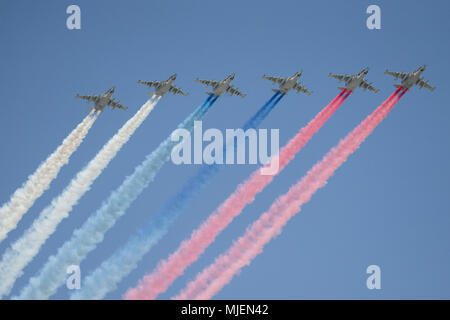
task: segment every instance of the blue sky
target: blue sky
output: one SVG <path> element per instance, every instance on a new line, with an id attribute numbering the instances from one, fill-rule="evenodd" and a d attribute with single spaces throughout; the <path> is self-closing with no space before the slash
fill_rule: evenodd
<path id="1" fill-rule="evenodd" d="M 423 76 L 438 88 L 433 93 L 415 88 L 407 93 L 389 116 L 302 210 L 247 268 L 215 297 L 220 299 L 397 298 L 450 298 L 450 208 L 449 125 L 450 120 L 448 84 L 450 47 L 447 40 L 450 24 L 447 16 L 450 6 L 447 1 L 359 1 L 165 1 L 98 1 L 4 1 L 0 3 L 0 94 L 1 98 L 0 117 L 0 203 L 5 201 L 87 113 L 85 102 L 74 98 L 75 94 L 101 93 L 115 84 L 115 97 L 130 109 L 104 112 L 70 162 L 0 247 L 0 254 L 29 226 L 39 213 L 69 182 L 115 132 L 148 98 L 147 89 L 136 84 L 137 80 L 161 80 L 178 72 L 177 85 L 189 93 L 189 97 L 165 96 L 152 113 L 45 245 L 16 284 L 13 295 L 35 274 L 46 260 L 122 181 L 206 96 L 204 87 L 193 81 L 196 77 L 220 79 L 235 71 L 234 85 L 248 95 L 245 99 L 225 96 L 217 102 L 202 124 L 204 128 L 238 128 L 272 95 L 270 82 L 260 79 L 263 73 L 286 76 L 303 69 L 302 82 L 315 93 L 310 96 L 289 93 L 262 124 L 262 128 L 279 128 L 281 146 L 338 93 L 336 80 L 327 77 L 327 73 L 355 73 L 369 65 L 368 79 L 381 90 L 378 94 L 357 90 L 296 158 L 219 237 L 201 258 L 160 298 L 170 298 L 224 250 L 264 211 L 334 145 L 387 97 L 393 90 L 393 79 L 383 74 L 384 70 L 410 71 L 425 63 L 428 67 Z M 170 232 L 108 298 L 116 299 L 176 247 L 256 167 L 248 165 L 226 167 L 180 217 Z M 161 171 L 157 178 L 109 233 L 99 247 L 81 266 L 82 273 L 87 274 L 107 257 L 170 198 L 199 167 L 177 166 L 169 163 Z M 373 31 L 366 29 L 366 7 L 377 3 L 382 9 L 382 29 Z M 382 290 L 366 289 L 366 267 L 372 264 L 380 265 L 382 273 Z M 80 5 L 82 17 L 82 30 L 66 29 L 66 8 L 71 4 Z M 61 288 L 53 298 L 68 298 L 67 288 Z"/>

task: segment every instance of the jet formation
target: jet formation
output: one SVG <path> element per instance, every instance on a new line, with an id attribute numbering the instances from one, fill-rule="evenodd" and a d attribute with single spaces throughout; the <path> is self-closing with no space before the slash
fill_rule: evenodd
<path id="1" fill-rule="evenodd" d="M 428 80 L 424 80 L 422 74 L 427 67 L 424 65 L 412 72 L 393 72 L 386 69 L 385 74 L 393 76 L 396 80 L 401 79 L 401 83 L 393 85 L 396 87 L 410 88 L 415 85 L 433 91 L 436 89 L 430 85 Z M 328 76 L 336 79 L 340 82 L 345 82 L 344 86 L 337 87 L 342 90 L 353 91 L 359 88 L 376 92 L 380 91 L 364 79 L 368 73 L 369 68 L 365 68 L 355 75 L 329 73 Z M 262 78 L 269 80 L 278 85 L 278 89 L 272 89 L 273 91 L 287 94 L 291 89 L 311 96 L 311 92 L 298 80 L 302 75 L 302 71 L 299 71 L 288 77 L 282 77 L 263 75 Z M 212 92 L 207 92 L 207 94 L 219 97 L 227 91 L 231 96 L 236 95 L 244 98 L 246 95 L 240 92 L 239 89 L 230 84 L 235 77 L 234 73 L 222 80 L 208 80 L 196 79 L 195 81 L 212 88 Z M 88 109 L 101 113 L 107 106 L 111 106 L 113 110 L 117 108 L 125 110 L 128 109 L 112 98 L 115 88 L 113 87 L 103 94 L 97 95 L 76 95 L 77 98 L 85 99 L 89 102 L 94 102 L 94 107 L 88 107 Z M 187 93 L 172 84 L 177 79 L 177 75 L 173 74 L 167 80 L 159 81 L 143 81 L 139 80 L 138 83 L 155 89 L 153 94 L 161 97 L 169 92 L 175 95 L 180 94 L 187 97 Z"/>

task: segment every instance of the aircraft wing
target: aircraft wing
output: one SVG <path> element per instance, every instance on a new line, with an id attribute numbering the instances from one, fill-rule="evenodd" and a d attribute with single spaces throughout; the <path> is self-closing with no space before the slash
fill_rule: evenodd
<path id="1" fill-rule="evenodd" d="M 367 89 L 372 91 L 376 93 L 380 91 L 379 90 L 373 87 L 372 84 L 367 82 L 368 81 L 363 80 L 360 85 L 360 87 L 364 89 L 364 90 L 368 90 Z"/>
<path id="2" fill-rule="evenodd" d="M 180 94 L 186 96 L 189 94 L 185 93 L 180 89 L 174 86 L 170 86 L 172 87 L 168 90 L 175 95 L 176 94 Z"/>
<path id="3" fill-rule="evenodd" d="M 161 83 L 157 81 L 143 81 L 139 80 L 138 83 L 141 84 L 147 85 L 149 87 L 155 87 L 159 85 Z"/>
<path id="4" fill-rule="evenodd" d="M 98 95 L 78 95 L 77 93 L 76 98 L 78 98 L 83 99 L 88 101 L 89 102 L 93 101 L 94 102 L 98 101 L 99 97 Z"/>
<path id="5" fill-rule="evenodd" d="M 263 75 L 262 78 L 266 79 L 273 82 L 274 84 L 277 83 L 282 83 L 285 78 L 280 77 L 276 77 Z"/>
<path id="6" fill-rule="evenodd" d="M 113 108 L 113 111 L 115 108 L 119 108 L 125 110 L 129 109 L 126 107 L 125 107 L 118 102 L 112 99 L 111 98 L 108 104 L 109 105 Z"/>
<path id="7" fill-rule="evenodd" d="M 303 92 L 307 94 L 307 95 L 311 95 L 312 93 L 305 88 L 307 87 L 305 87 L 300 84 L 296 83 L 294 87 L 295 90 L 299 93 L 299 92 Z"/>
<path id="8" fill-rule="evenodd" d="M 351 79 L 351 76 L 344 74 L 346 75 L 340 75 L 329 73 L 328 76 L 331 77 L 332 77 L 340 81 L 347 81 Z"/>
<path id="9" fill-rule="evenodd" d="M 227 89 L 226 91 L 230 93 L 230 95 L 237 95 L 243 98 L 246 96 L 246 95 L 240 92 L 239 91 L 238 89 L 230 85 Z"/>
<path id="10" fill-rule="evenodd" d="M 423 88 L 424 87 L 432 91 L 436 90 L 435 89 L 434 87 L 430 86 L 428 81 L 425 81 L 422 77 L 417 84 L 420 88 Z"/>
<path id="11" fill-rule="evenodd" d="M 408 75 L 407 74 L 406 72 L 392 72 L 388 70 L 387 69 L 384 73 L 392 76 L 396 78 L 394 79 L 406 79 L 404 78 Z"/>
<path id="12" fill-rule="evenodd" d="M 213 87 L 219 83 L 219 81 L 211 80 L 207 80 L 197 79 L 194 81 L 204 84 L 206 86 L 213 86 Z"/>

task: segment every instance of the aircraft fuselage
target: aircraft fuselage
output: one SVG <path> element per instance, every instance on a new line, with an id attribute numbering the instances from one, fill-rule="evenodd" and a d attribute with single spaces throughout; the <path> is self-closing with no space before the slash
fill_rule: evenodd
<path id="1" fill-rule="evenodd" d="M 227 79 L 222 81 L 221 81 L 213 87 L 213 91 L 212 93 L 216 96 L 221 96 L 229 87 L 232 79 Z"/>
<path id="2" fill-rule="evenodd" d="M 353 91 L 360 86 L 364 79 L 365 75 L 366 74 L 362 74 L 360 75 L 356 75 L 346 82 L 346 86 L 344 87 L 349 91 Z"/>
<path id="3" fill-rule="evenodd" d="M 299 78 L 299 76 L 292 76 L 288 78 L 282 81 L 284 82 L 280 83 L 279 90 L 280 92 L 285 94 L 292 89 L 293 89 L 297 82 Z"/>
<path id="4" fill-rule="evenodd" d="M 107 94 L 102 94 L 99 98 L 99 99 L 95 104 L 95 108 L 94 106 L 95 111 L 100 111 L 101 113 L 108 104 L 110 100 L 111 96 Z"/>
<path id="5" fill-rule="evenodd" d="M 159 84 L 155 89 L 155 95 L 160 96 L 162 96 L 169 91 L 172 86 L 173 81 L 174 81 L 173 79 L 169 79 L 169 80 L 164 81 Z"/>
<path id="6" fill-rule="evenodd" d="M 408 89 L 415 85 L 420 81 L 421 77 L 421 71 L 415 71 L 407 76 L 406 78 L 402 80 L 401 85 L 404 88 L 408 88 Z"/>

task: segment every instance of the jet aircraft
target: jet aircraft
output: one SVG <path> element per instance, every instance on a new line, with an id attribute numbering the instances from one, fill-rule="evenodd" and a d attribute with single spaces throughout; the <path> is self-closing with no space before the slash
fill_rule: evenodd
<path id="1" fill-rule="evenodd" d="M 426 69 L 425 64 L 414 71 L 409 73 L 405 72 L 392 72 L 386 69 L 385 74 L 393 76 L 396 80 L 401 78 L 401 84 L 395 84 L 394 87 L 402 87 L 408 89 L 415 85 L 419 86 L 420 89 L 424 88 L 424 87 L 434 92 L 435 88 L 429 85 L 429 81 L 425 81 L 423 77 L 421 77 L 422 72 Z"/>
<path id="2" fill-rule="evenodd" d="M 274 92 L 279 91 L 284 94 L 286 94 L 292 89 L 296 90 L 298 94 L 299 93 L 302 92 L 311 95 L 311 92 L 306 89 L 306 87 L 299 83 L 298 84 L 298 80 L 301 76 L 303 71 L 300 71 L 295 73 L 291 76 L 283 78 L 284 77 L 276 77 L 264 75 L 263 74 L 262 78 L 269 80 L 273 82 L 273 84 L 279 84 L 279 89 L 272 89 Z"/>
<path id="3" fill-rule="evenodd" d="M 338 82 L 344 81 L 346 86 L 342 87 L 338 88 L 342 90 L 346 89 L 348 91 L 353 91 L 357 88 L 360 87 L 364 89 L 365 90 L 370 90 L 374 92 L 378 92 L 379 90 L 373 87 L 371 82 L 369 83 L 364 79 L 367 74 L 369 70 L 369 68 L 365 68 L 357 74 L 353 75 L 343 74 L 345 75 L 340 75 L 329 73 L 328 76 L 332 77 L 338 80 L 340 81 Z"/>
<path id="4" fill-rule="evenodd" d="M 211 86 L 213 90 L 212 92 L 207 92 L 207 94 L 212 94 L 219 97 L 220 96 L 225 92 L 227 92 L 231 95 L 237 95 L 243 98 L 247 95 L 241 93 L 238 89 L 234 87 L 230 84 L 233 79 L 235 78 L 235 74 L 230 74 L 226 79 L 218 81 L 214 80 L 204 80 L 198 79 L 194 80 L 205 85 L 206 86 Z"/>
<path id="5" fill-rule="evenodd" d="M 100 113 L 103 112 L 104 108 L 107 106 L 111 106 L 114 111 L 115 108 L 119 108 L 127 111 L 127 107 L 125 107 L 118 102 L 120 101 L 116 101 L 113 99 L 111 97 L 115 90 L 115 87 L 110 88 L 112 89 L 107 90 L 104 94 L 98 95 L 81 95 L 77 94 L 76 97 L 82 99 L 86 100 L 89 102 L 94 102 L 94 107 L 88 107 L 88 109 L 92 111 L 96 111 Z"/>
<path id="6" fill-rule="evenodd" d="M 139 80 L 138 83 L 146 85 L 150 88 L 154 87 L 156 89 L 155 90 L 154 94 L 162 97 L 165 93 L 170 92 L 175 95 L 176 94 L 180 94 L 186 96 L 187 96 L 187 93 L 185 93 L 180 89 L 173 85 L 173 83 L 177 76 L 176 74 L 172 74 L 167 80 L 161 81 L 143 81 Z"/>

